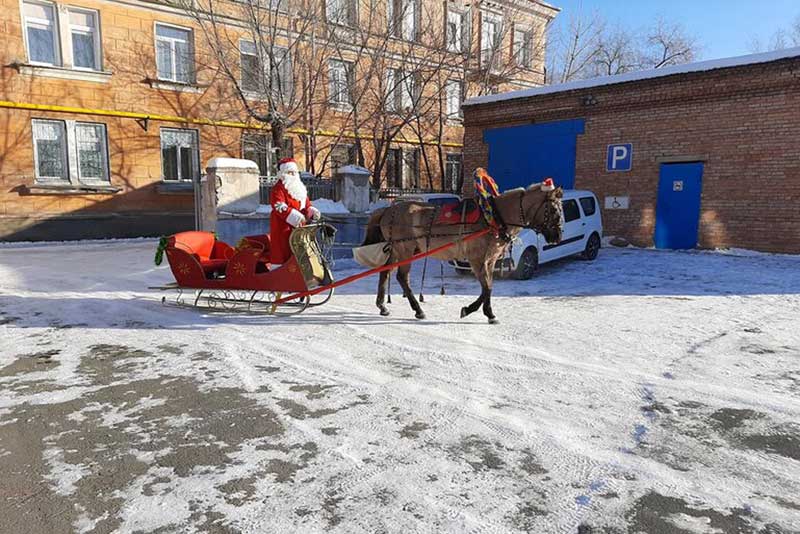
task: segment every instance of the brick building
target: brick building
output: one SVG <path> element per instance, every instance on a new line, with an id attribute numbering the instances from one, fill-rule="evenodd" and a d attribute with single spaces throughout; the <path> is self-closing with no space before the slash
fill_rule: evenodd
<path id="1" fill-rule="evenodd" d="M 193 226 L 191 181 L 203 172 L 204 163 L 216 155 L 255 159 L 265 176 L 271 174 L 278 151 L 292 156 L 320 176 L 328 177 L 337 166 L 355 161 L 355 144 L 366 146 L 364 164 L 371 168 L 375 155 L 369 149 L 383 133 L 377 125 L 363 122 L 353 130 L 353 73 L 365 71 L 365 60 L 348 40 L 369 20 L 378 21 L 365 42 L 372 47 L 382 32 L 391 44 L 383 49 L 382 70 L 363 80 L 367 84 L 401 76 L 408 63 L 422 65 L 436 56 L 442 62 L 466 67 L 445 72 L 425 91 L 442 100 L 438 122 L 409 124 L 387 144 L 387 160 L 379 175 L 381 186 L 450 189 L 460 184 L 462 125 L 459 108 L 466 94 L 540 85 L 543 79 L 544 28 L 558 10 L 536 0 L 475 4 L 429 0 L 392 0 L 379 5 L 359 0 L 246 0 L 211 2 L 232 46 L 220 52 L 208 43 L 206 30 L 180 1 L 130 0 L 0 0 L 0 63 L 0 240 L 63 239 L 158 235 Z M 280 79 L 280 88 L 293 95 L 285 113 L 293 119 L 280 148 L 273 148 L 269 132 L 246 113 L 234 87 L 240 87 L 254 109 L 266 100 L 260 76 L 265 74 L 267 80 Z M 288 50 L 287 59 L 267 68 L 240 15 L 244 5 L 276 20 L 271 48 Z M 411 87 L 361 104 L 361 113 L 380 107 L 389 118 L 415 94 Z M 315 40 L 292 34 L 297 22 L 291 10 L 314 22 Z M 315 88 L 300 92 L 310 70 L 303 60 L 316 56 L 321 68 Z M 321 57 L 319 36 L 339 36 L 334 55 Z M 421 31 L 423 21 L 436 20 L 429 37 Z M 500 65 L 511 64 L 516 68 L 500 76 Z M 220 63 L 231 57 L 229 78 Z M 199 6 L 205 3 L 187 0 L 185 6 Z"/>
<path id="2" fill-rule="evenodd" d="M 606 235 L 622 236 L 639 245 L 672 248 L 740 247 L 762 251 L 800 253 L 800 49 L 794 49 L 666 68 L 475 98 L 465 102 L 465 169 L 486 166 L 503 188 L 520 186 L 552 175 L 563 187 L 593 190 L 600 200 Z"/>

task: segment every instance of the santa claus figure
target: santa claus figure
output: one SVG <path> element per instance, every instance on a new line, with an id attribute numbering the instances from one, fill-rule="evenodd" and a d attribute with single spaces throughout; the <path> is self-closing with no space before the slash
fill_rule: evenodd
<path id="1" fill-rule="evenodd" d="M 297 163 L 291 158 L 284 158 L 279 163 L 278 181 L 272 188 L 270 194 L 270 204 L 272 208 L 270 219 L 270 251 L 272 264 L 281 264 L 287 261 L 292 255 L 289 243 L 289 237 L 293 229 L 303 225 L 308 221 L 317 221 L 321 216 L 319 210 L 311 205 L 306 188 L 301 180 Z"/>

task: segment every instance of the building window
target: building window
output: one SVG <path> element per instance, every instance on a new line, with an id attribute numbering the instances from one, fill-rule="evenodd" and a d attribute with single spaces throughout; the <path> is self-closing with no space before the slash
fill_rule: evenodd
<path id="1" fill-rule="evenodd" d="M 29 58 L 30 62 L 57 66 L 61 64 L 55 6 L 51 4 L 25 2 L 23 6 Z"/>
<path id="2" fill-rule="evenodd" d="M 192 180 L 199 176 L 199 144 L 196 130 L 161 128 L 162 178 L 166 181 L 173 181 Z"/>
<path id="3" fill-rule="evenodd" d="M 401 149 L 393 148 L 389 148 L 386 163 L 386 186 L 389 187 L 402 188 L 402 153 Z"/>
<path id="4" fill-rule="evenodd" d="M 329 102 L 340 109 L 348 109 L 351 105 L 351 93 L 350 89 L 351 81 L 352 63 L 338 60 L 329 60 Z"/>
<path id="5" fill-rule="evenodd" d="M 462 117 L 461 105 L 462 103 L 462 82 L 455 80 L 448 80 L 445 88 L 446 100 L 446 111 L 448 119 L 454 120 Z"/>
<path id="6" fill-rule="evenodd" d="M 68 121 L 34 119 L 32 123 L 36 182 L 90 183 L 109 182 L 107 136 L 105 124 Z M 70 161 L 76 162 L 70 166 Z"/>
<path id="7" fill-rule="evenodd" d="M 447 49 L 452 52 L 462 52 L 466 49 L 467 41 L 467 33 L 466 14 L 458 11 L 448 10 L 447 16 L 446 35 L 446 41 Z"/>
<path id="8" fill-rule="evenodd" d="M 98 71 L 102 69 L 102 60 L 99 15 L 97 11 L 69 7 L 61 11 L 66 15 L 61 21 L 61 25 L 66 25 L 66 30 L 61 32 L 57 4 L 38 2 L 23 2 L 23 9 L 28 56 L 31 63 L 85 70 Z"/>
<path id="9" fill-rule="evenodd" d="M 513 49 L 514 59 L 517 65 L 524 67 L 530 67 L 532 56 L 532 40 L 530 31 L 521 29 L 515 29 L 513 36 Z"/>
<path id="10" fill-rule="evenodd" d="M 404 187 L 420 188 L 419 157 L 419 149 L 414 149 L 403 152 L 403 174 L 402 178 Z"/>
<path id="11" fill-rule="evenodd" d="M 483 12 L 481 26 L 481 63 L 485 67 L 496 67 L 496 53 L 499 47 L 500 39 L 501 21 L 496 17 Z"/>
<path id="12" fill-rule="evenodd" d="M 259 92 L 263 90 L 264 74 L 261 61 L 255 43 L 248 41 L 240 40 L 240 47 L 241 87 L 243 91 L 254 92 Z"/>
<path id="13" fill-rule="evenodd" d="M 275 174 L 273 171 L 273 164 L 274 158 L 272 153 L 270 140 L 266 135 L 254 134 L 244 134 L 242 140 L 242 158 L 253 161 L 258 165 L 260 176 L 270 176 Z"/>
<path id="14" fill-rule="evenodd" d="M 83 10 L 74 10 L 70 8 L 69 15 L 70 31 L 72 48 L 73 64 L 75 68 L 79 68 L 93 70 L 100 70 L 99 58 L 100 56 L 100 39 L 98 26 L 97 22 L 98 18 L 96 12 Z"/>
<path id="15" fill-rule="evenodd" d="M 292 95 L 293 83 L 291 56 L 288 48 L 274 46 L 272 50 L 270 70 L 271 85 L 273 93 L 276 99 L 285 102 L 290 100 Z"/>
<path id="16" fill-rule="evenodd" d="M 79 123 L 75 124 L 76 149 L 78 166 L 78 177 L 81 182 L 109 182 L 108 169 L 108 157 L 106 128 L 104 124 L 90 123 Z"/>
<path id="17" fill-rule="evenodd" d="M 331 149 L 329 159 L 330 159 L 331 177 L 335 176 L 336 173 L 339 168 L 348 165 L 355 164 L 356 160 L 355 145 L 339 144 L 333 146 Z"/>
<path id="18" fill-rule="evenodd" d="M 292 92 L 293 83 L 291 57 L 287 48 L 281 47 L 272 47 L 272 54 L 264 52 L 260 54 L 255 43 L 241 39 L 240 46 L 241 86 L 243 91 L 257 93 L 265 91 L 265 77 L 269 76 L 271 89 L 275 98 L 279 100 L 290 100 Z M 270 68 L 264 69 L 261 57 L 267 57 Z"/>
<path id="19" fill-rule="evenodd" d="M 409 41 L 413 41 L 417 40 L 418 34 L 419 8 L 419 4 L 418 0 L 388 0 L 389 26 L 390 34 L 395 37 Z"/>
<path id="20" fill-rule="evenodd" d="M 278 171 L 277 166 L 277 161 L 284 157 L 293 157 L 293 139 L 289 137 L 284 138 L 283 148 L 279 154 L 276 154 L 272 147 L 271 137 L 261 134 L 244 134 L 242 138 L 242 158 L 253 161 L 257 164 L 261 176 L 276 176 Z"/>
<path id="21" fill-rule="evenodd" d="M 350 26 L 355 26 L 357 21 L 357 0 L 326 0 L 326 16 L 328 21 L 335 24 Z"/>
<path id="22" fill-rule="evenodd" d="M 445 182 L 444 187 L 451 192 L 460 192 L 463 184 L 462 172 L 463 164 L 462 162 L 463 158 L 462 154 L 446 154 Z"/>
<path id="23" fill-rule="evenodd" d="M 414 108 L 417 95 L 418 84 L 415 76 L 401 69 L 388 69 L 386 77 L 387 83 L 386 110 L 398 113 L 406 112 Z"/>
<path id="24" fill-rule="evenodd" d="M 64 121 L 42 120 L 32 120 L 32 126 L 34 146 L 35 170 L 36 180 L 41 182 L 62 181 L 69 181 L 67 153 L 66 126 Z"/>
<path id="25" fill-rule="evenodd" d="M 156 23 L 156 57 L 158 76 L 160 80 L 182 83 L 192 83 L 194 74 L 194 65 L 192 37 L 191 30 Z"/>

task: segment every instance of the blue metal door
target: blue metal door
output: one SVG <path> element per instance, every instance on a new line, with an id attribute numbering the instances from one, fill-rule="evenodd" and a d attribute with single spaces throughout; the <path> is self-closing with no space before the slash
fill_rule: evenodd
<path id="1" fill-rule="evenodd" d="M 518 187 L 524 187 L 548 177 L 553 178 L 556 184 L 566 189 L 573 189 L 575 180 L 575 163 L 577 135 L 584 134 L 584 119 L 579 119 L 568 120 L 491 129 L 484 131 L 484 140 L 489 146 L 488 172 L 495 180 L 502 191 Z"/>
<path id="2" fill-rule="evenodd" d="M 703 163 L 679 163 L 661 164 L 656 211 L 656 222 L 654 240 L 656 248 L 663 249 L 690 249 L 696 247 L 698 239 L 698 231 L 702 186 Z"/>

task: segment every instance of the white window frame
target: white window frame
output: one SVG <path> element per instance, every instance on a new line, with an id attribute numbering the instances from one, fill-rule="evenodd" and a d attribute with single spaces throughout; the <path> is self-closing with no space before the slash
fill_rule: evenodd
<path id="1" fill-rule="evenodd" d="M 97 123 L 82 121 L 76 121 L 74 125 L 74 134 L 72 137 L 72 142 L 69 143 L 70 147 L 74 144 L 76 175 L 79 181 L 84 184 L 110 183 L 109 160 L 107 126 L 103 123 Z M 78 126 L 100 126 L 102 131 L 101 144 L 101 156 L 103 172 L 103 177 L 99 178 L 91 177 L 84 179 L 81 173 L 80 162 L 80 154 L 78 148 L 78 139 L 77 132 Z"/>
<path id="2" fill-rule="evenodd" d="M 240 85 L 243 92 L 248 93 L 258 93 L 264 90 L 263 85 L 266 73 L 263 60 L 256 43 L 247 39 L 239 39 L 240 71 Z M 245 70 L 243 60 L 243 56 L 248 56 L 255 57 L 257 60 L 261 78 L 256 80 L 256 88 L 246 88 L 244 85 L 244 76 Z M 243 52 L 243 44 L 252 45 L 255 53 Z"/>
<path id="3" fill-rule="evenodd" d="M 99 11 L 87 8 L 67 7 L 67 29 L 72 68 L 76 70 L 91 71 L 101 71 L 103 63 L 102 57 L 101 32 Z M 95 58 L 95 63 L 93 67 L 79 67 L 74 64 L 74 52 L 72 36 L 75 29 L 86 33 L 91 32 L 93 37 L 93 43 Z M 68 17 L 73 13 L 89 14 L 93 17 L 95 24 L 94 31 L 88 27 L 72 24 Z"/>
<path id="4" fill-rule="evenodd" d="M 56 184 L 67 184 L 71 183 L 69 166 L 70 160 L 68 153 L 68 145 L 66 121 L 43 118 L 31 119 L 31 131 L 33 143 L 34 169 L 35 183 Z M 38 141 L 36 134 L 36 123 L 57 123 L 59 126 L 63 135 L 63 141 L 61 144 L 61 154 L 63 158 L 65 173 L 65 177 L 45 176 L 40 176 Z"/>
<path id="5" fill-rule="evenodd" d="M 421 0 L 387 0 L 388 21 L 387 22 L 390 35 L 396 38 L 402 39 L 407 41 L 414 42 L 419 39 L 419 30 L 421 15 Z M 399 8 L 400 13 L 396 12 Z"/>
<path id="6" fill-rule="evenodd" d="M 281 97 L 286 102 L 291 101 L 294 87 L 294 83 L 292 66 L 292 58 L 290 50 L 288 47 L 273 45 L 272 50 L 271 57 L 276 63 L 277 77 L 270 64 L 268 67 L 268 72 L 273 92 L 275 98 Z M 283 59 L 277 61 L 279 57 Z"/>
<path id="7" fill-rule="evenodd" d="M 107 124 L 101 123 L 84 121 L 49 119 L 51 118 L 32 118 L 31 125 L 33 144 L 35 182 L 41 184 L 59 184 L 75 186 L 86 185 L 110 185 L 110 177 Z M 62 178 L 58 177 L 43 177 L 39 175 L 39 165 L 38 144 L 34 126 L 36 122 L 53 123 L 59 123 L 64 136 L 64 141 L 62 145 L 62 154 L 64 158 L 66 176 Z M 92 178 L 84 179 L 80 173 L 80 159 L 78 151 L 77 128 L 81 125 L 100 126 L 102 130 L 101 157 L 104 177 L 100 179 Z"/>
<path id="8" fill-rule="evenodd" d="M 458 181 L 462 181 L 462 187 L 463 185 L 463 153 L 447 153 L 445 157 L 445 178 L 451 178 L 447 188 L 453 192 L 457 192 L 457 185 Z M 452 173 L 450 169 L 455 166 L 452 157 L 457 155 L 458 159 L 457 166 L 458 173 Z M 451 177 L 450 174 L 456 175 Z"/>
<path id="9" fill-rule="evenodd" d="M 358 22 L 358 0 L 325 0 L 325 12 L 326 20 L 330 23 L 342 26 L 355 27 Z"/>
<path id="10" fill-rule="evenodd" d="M 352 108 L 352 86 L 351 88 L 354 64 L 352 62 L 336 59 L 330 59 L 328 65 L 328 89 L 329 93 L 328 98 L 329 103 L 337 109 L 342 110 L 348 110 Z M 342 93 L 338 89 L 334 92 L 332 89 L 332 80 L 331 76 L 333 71 L 341 68 L 344 72 L 345 85 L 346 91 L 344 92 L 345 96 L 345 100 L 334 100 L 333 97 Z"/>
<path id="11" fill-rule="evenodd" d="M 449 52 L 462 53 L 466 50 L 468 32 L 467 15 L 466 11 L 452 9 L 448 7 L 445 31 L 446 47 Z M 455 44 L 451 43 L 449 31 L 452 16 L 458 17 L 457 31 Z"/>
<path id="12" fill-rule="evenodd" d="M 161 178 L 162 182 L 171 183 L 181 183 L 192 182 L 196 176 L 185 178 L 180 176 L 181 170 L 180 159 L 178 162 L 177 168 L 179 176 L 176 180 L 166 178 L 163 171 L 164 167 L 163 152 L 163 133 L 172 131 L 175 132 L 190 132 L 193 136 L 195 144 L 193 155 L 194 161 L 192 162 L 193 170 L 199 177 L 200 169 L 200 138 L 198 129 L 184 128 L 179 128 L 161 127 L 159 133 L 159 138 L 160 142 L 159 146 L 162 174 Z"/>
<path id="13" fill-rule="evenodd" d="M 447 118 L 450 120 L 460 120 L 463 116 L 462 108 L 463 98 L 463 85 L 460 80 L 448 79 L 445 86 L 446 110 Z M 451 102 L 453 98 L 454 93 L 458 104 L 457 105 L 455 110 L 452 109 Z"/>
<path id="14" fill-rule="evenodd" d="M 158 80 L 175 84 L 190 85 L 194 85 L 196 76 L 195 61 L 194 30 L 191 28 L 184 27 L 168 23 L 158 22 L 154 22 L 154 47 L 156 66 L 156 75 Z M 177 39 L 158 36 L 158 29 L 159 26 L 185 31 L 189 33 L 188 45 L 190 60 L 188 81 L 177 80 L 177 63 L 175 60 L 178 56 L 175 51 L 174 42 L 184 42 Z M 158 64 L 158 40 L 166 41 L 171 43 L 171 52 L 173 60 L 171 78 L 163 78 L 161 75 L 161 70 Z"/>
<path id="15" fill-rule="evenodd" d="M 33 65 L 37 65 L 61 67 L 64 63 L 61 44 L 58 6 L 56 3 L 34 0 L 23 0 L 20 4 L 23 26 L 23 33 L 28 62 Z M 28 35 L 28 24 L 29 20 L 37 24 L 43 25 L 52 26 L 52 34 L 54 50 L 54 63 L 43 62 L 33 60 L 31 56 L 31 50 Z M 52 25 L 49 20 L 41 19 L 34 17 L 28 17 L 25 13 L 25 4 L 44 6 L 52 10 L 53 14 L 53 18 Z"/>
<path id="16" fill-rule="evenodd" d="M 488 68 L 495 69 L 499 60 L 499 53 L 502 46 L 502 42 L 503 20 L 501 16 L 489 12 L 483 11 L 481 16 L 480 41 L 480 59 L 482 68 Z M 484 29 L 487 23 L 493 24 L 495 29 L 492 35 L 493 44 L 488 47 L 485 39 L 487 33 Z M 492 60 L 492 65 L 487 65 L 490 59 Z"/>
<path id="17" fill-rule="evenodd" d="M 516 65 L 527 68 L 531 68 L 533 52 L 532 50 L 533 44 L 533 33 L 531 29 L 527 27 L 521 26 L 517 27 L 515 24 L 512 34 L 512 52 L 514 61 Z M 521 48 L 517 48 L 517 34 L 521 34 L 524 36 L 522 46 Z"/>

